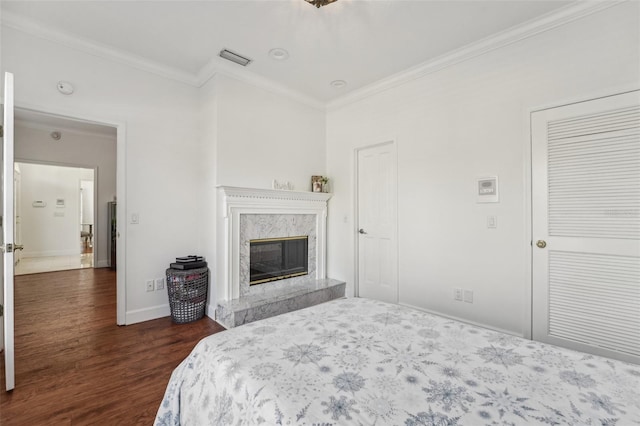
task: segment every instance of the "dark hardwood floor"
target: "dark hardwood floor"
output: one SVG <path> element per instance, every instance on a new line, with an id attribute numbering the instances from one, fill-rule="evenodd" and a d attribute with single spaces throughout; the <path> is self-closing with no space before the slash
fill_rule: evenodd
<path id="1" fill-rule="evenodd" d="M 0 368 L 0 424 L 4 426 L 15 425 L 80 425 L 89 424 L 112 425 L 151 425 L 172 371 L 202 337 L 221 331 L 223 327 L 206 317 L 193 323 L 178 325 L 172 323 L 170 317 L 122 327 L 116 326 L 116 273 L 108 269 L 82 269 L 15 277 L 15 348 L 16 388 L 10 392 L 4 392 L 4 369 Z"/>

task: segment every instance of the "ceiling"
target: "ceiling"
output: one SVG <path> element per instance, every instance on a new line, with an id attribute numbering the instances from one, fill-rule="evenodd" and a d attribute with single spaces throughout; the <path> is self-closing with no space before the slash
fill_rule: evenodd
<path id="1" fill-rule="evenodd" d="M 3 1 L 1 5 L 4 23 L 10 21 L 45 28 L 48 34 L 69 35 L 152 66 L 180 80 L 196 85 L 202 84 L 217 70 L 254 76 L 323 104 L 479 40 L 550 13 L 571 3 L 567 1 L 515 0 L 421 0 L 342 0 L 318 9 L 302 0 L 116 1 Z M 246 69 L 220 58 L 216 55 L 225 47 L 250 58 L 254 61 Z M 267 55 L 272 48 L 284 48 L 289 54 L 289 59 L 278 61 Z M 345 80 L 346 86 L 337 89 L 330 84 L 333 80 Z"/>

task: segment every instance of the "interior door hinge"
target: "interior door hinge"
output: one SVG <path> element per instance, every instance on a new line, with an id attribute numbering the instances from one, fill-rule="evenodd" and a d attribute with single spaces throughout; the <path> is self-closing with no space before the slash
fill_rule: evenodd
<path id="1" fill-rule="evenodd" d="M 3 125 L 0 125 L 0 137 L 3 137 Z"/>
<path id="2" fill-rule="evenodd" d="M 3 314 L 4 309 L 3 305 L 0 304 L 0 317 L 4 315 Z"/>

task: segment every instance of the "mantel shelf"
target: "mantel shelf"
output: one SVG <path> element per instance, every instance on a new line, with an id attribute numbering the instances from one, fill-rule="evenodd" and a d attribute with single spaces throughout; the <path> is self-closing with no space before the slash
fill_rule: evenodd
<path id="1" fill-rule="evenodd" d="M 325 202 L 331 198 L 332 194 L 328 193 L 305 191 L 299 191 L 279 190 L 269 189 L 249 188 L 226 186 L 220 186 L 216 187 L 227 197 L 242 198 L 274 199 L 281 200 L 314 201 Z"/>

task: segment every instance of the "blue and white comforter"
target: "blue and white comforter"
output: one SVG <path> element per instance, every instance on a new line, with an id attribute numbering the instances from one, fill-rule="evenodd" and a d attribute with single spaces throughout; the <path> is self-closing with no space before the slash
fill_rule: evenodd
<path id="1" fill-rule="evenodd" d="M 157 415 L 156 425 L 408 425 L 511 425 L 534 424 L 563 425 L 640 425 L 640 366 L 576 352 L 491 331 L 394 305 L 365 299 L 345 299 L 324 304 L 235 328 L 203 339 L 173 373 Z"/>

